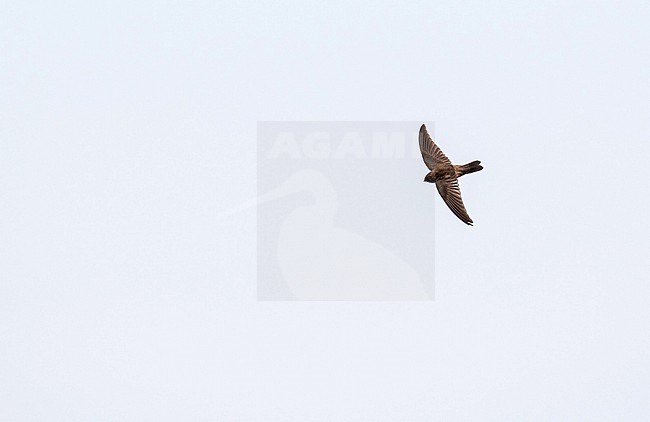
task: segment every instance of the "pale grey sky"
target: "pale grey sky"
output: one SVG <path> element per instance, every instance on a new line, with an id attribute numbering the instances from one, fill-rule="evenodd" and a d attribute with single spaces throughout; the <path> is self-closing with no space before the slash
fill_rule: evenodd
<path id="1" fill-rule="evenodd" d="M 0 420 L 434 421 L 440 420 L 650 420 L 650 260 L 650 227 L 648 221 L 650 105 L 650 7 L 644 2 L 290 2 L 101 2 L 3 2 L 0 18 L 0 387 Z M 256 124 L 261 121 L 434 121 L 436 138 L 447 155 L 464 162 L 480 158 L 486 169 L 460 185 L 476 227 L 460 224 L 435 194 L 436 300 L 432 302 L 258 302 L 256 294 L 256 223 L 254 210 L 223 221 L 214 216 L 256 195 Z M 410 198 L 385 199 L 397 209 Z"/>

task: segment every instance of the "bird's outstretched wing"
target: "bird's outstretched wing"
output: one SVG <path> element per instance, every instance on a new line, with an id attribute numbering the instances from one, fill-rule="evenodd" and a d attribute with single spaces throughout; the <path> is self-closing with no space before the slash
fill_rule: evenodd
<path id="1" fill-rule="evenodd" d="M 419 145 L 423 159 L 427 167 L 431 170 L 438 164 L 447 164 L 451 165 L 451 162 L 434 142 L 428 133 L 425 125 L 423 124 L 420 129 L 419 134 Z"/>
<path id="2" fill-rule="evenodd" d="M 444 201 L 450 209 L 460 220 L 469 225 L 473 225 L 473 221 L 469 216 L 464 206 L 462 199 L 458 181 L 458 178 L 448 178 L 437 181 L 436 184 L 437 189 Z"/>

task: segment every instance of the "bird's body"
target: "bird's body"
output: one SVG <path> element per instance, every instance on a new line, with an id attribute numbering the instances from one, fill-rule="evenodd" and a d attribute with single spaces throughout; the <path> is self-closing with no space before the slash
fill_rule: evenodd
<path id="1" fill-rule="evenodd" d="M 420 149 L 425 163 L 430 171 L 425 177 L 424 182 L 435 183 L 438 191 L 445 202 L 453 213 L 462 221 L 469 225 L 474 224 L 466 210 L 463 203 L 458 182 L 458 178 L 466 174 L 482 170 L 484 168 L 480 165 L 480 161 L 475 161 L 462 165 L 454 165 L 433 141 L 426 130 L 426 126 L 422 125 L 420 129 L 419 138 Z"/>

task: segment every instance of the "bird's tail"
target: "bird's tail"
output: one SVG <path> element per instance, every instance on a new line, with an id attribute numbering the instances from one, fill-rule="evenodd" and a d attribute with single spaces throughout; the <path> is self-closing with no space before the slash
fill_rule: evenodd
<path id="1" fill-rule="evenodd" d="M 476 172 L 482 170 L 483 168 L 480 164 L 481 162 L 477 160 L 464 165 L 456 165 L 454 166 L 456 171 L 457 177 L 459 177 L 465 174 Z"/>

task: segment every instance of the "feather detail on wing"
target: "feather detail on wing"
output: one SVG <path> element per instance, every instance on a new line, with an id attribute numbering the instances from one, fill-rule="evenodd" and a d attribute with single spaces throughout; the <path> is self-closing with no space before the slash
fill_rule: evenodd
<path id="1" fill-rule="evenodd" d="M 473 221 L 469 216 L 464 206 L 462 199 L 458 181 L 458 178 L 448 178 L 437 181 L 436 184 L 437 189 L 444 201 L 450 209 L 460 220 L 469 225 L 473 225 Z"/>
<path id="2" fill-rule="evenodd" d="M 419 145 L 423 159 L 427 167 L 431 170 L 438 164 L 447 164 L 451 165 L 450 161 L 441 150 L 433 141 L 428 133 L 425 125 L 423 124 L 420 129 L 419 136 Z"/>

